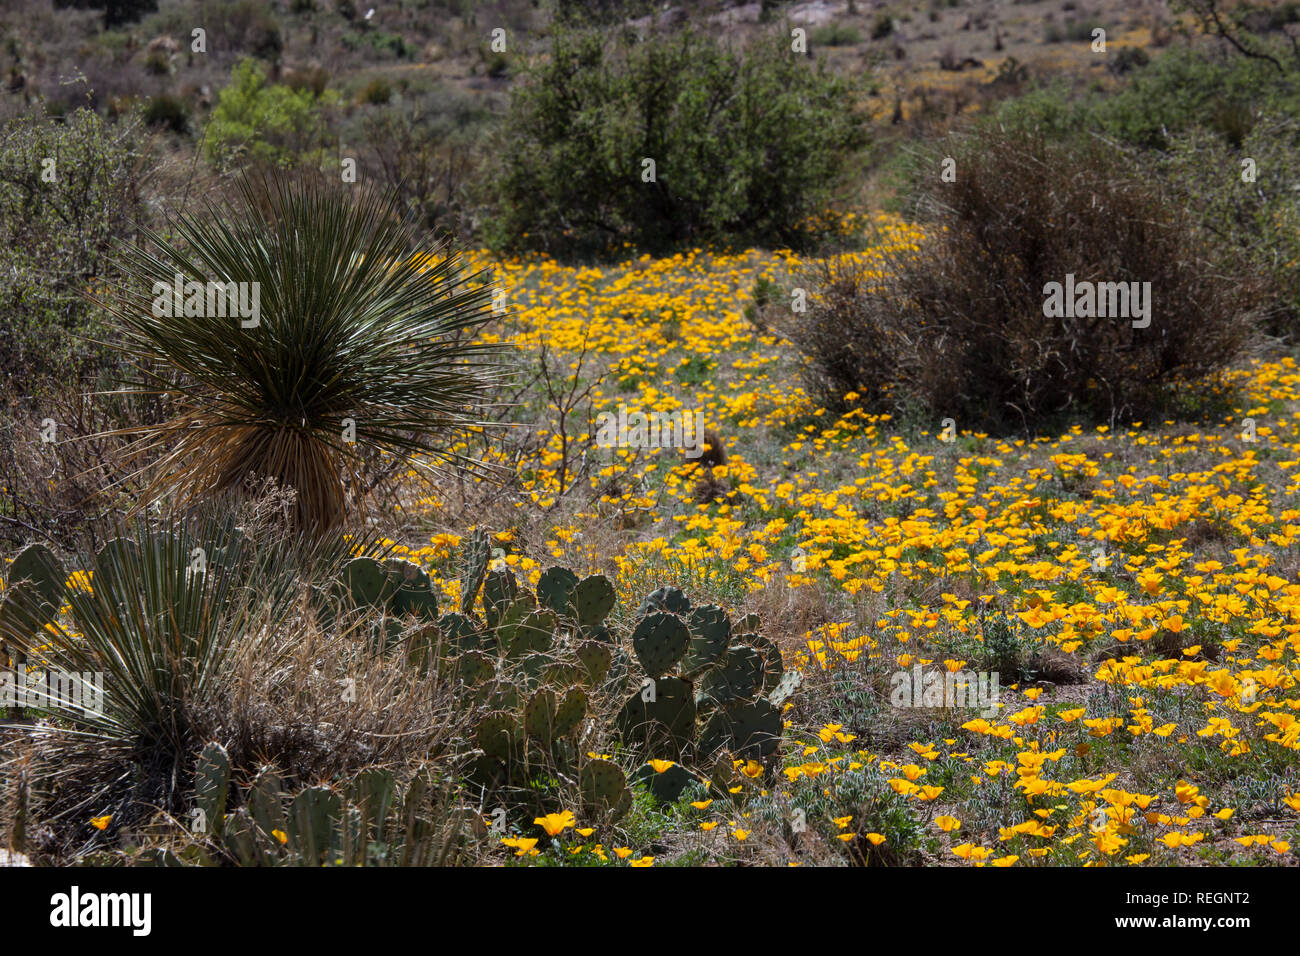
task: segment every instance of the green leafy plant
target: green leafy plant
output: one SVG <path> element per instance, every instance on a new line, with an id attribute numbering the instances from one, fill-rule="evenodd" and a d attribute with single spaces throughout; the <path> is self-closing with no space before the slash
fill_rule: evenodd
<path id="1" fill-rule="evenodd" d="M 310 162 L 321 159 L 326 130 L 324 110 L 340 102 L 336 93 L 327 90 L 318 96 L 312 88 L 297 88 L 268 81 L 265 67 L 253 58 L 244 58 L 234 67 L 230 84 L 221 91 L 207 131 L 205 148 L 210 161 L 223 168 L 236 166 L 249 159 L 264 164 L 287 166 L 300 161 Z"/>

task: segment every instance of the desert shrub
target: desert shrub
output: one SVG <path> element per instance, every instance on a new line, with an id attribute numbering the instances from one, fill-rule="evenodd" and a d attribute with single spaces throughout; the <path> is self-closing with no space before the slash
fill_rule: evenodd
<path id="1" fill-rule="evenodd" d="M 1096 102 L 1087 92 L 1075 89 L 1064 79 L 1056 78 L 1049 82 L 1037 85 L 1018 96 L 1001 101 L 992 112 L 992 121 L 1005 128 L 1023 132 L 1032 132 L 1052 140 L 1066 139 L 1097 127 L 1093 114 Z"/>
<path id="2" fill-rule="evenodd" d="M 259 59 L 272 60 L 280 55 L 284 43 L 274 5 L 261 3 L 256 0 L 203 0 L 198 12 L 207 30 L 211 51 L 226 55 L 250 55 Z"/>
<path id="3" fill-rule="evenodd" d="M 557 0 L 555 7 L 555 18 L 561 22 L 586 25 L 619 23 L 629 18 L 641 16 L 653 11 L 657 5 L 650 0 Z"/>
<path id="4" fill-rule="evenodd" d="M 1298 74 L 1280 75 L 1269 62 L 1236 55 L 1213 55 L 1201 50 L 1174 48 L 1153 59 L 1149 64 L 1132 68 L 1130 82 L 1112 96 L 1100 97 L 1095 112 L 1097 125 L 1107 135 L 1138 147 L 1167 149 L 1171 136 L 1195 127 L 1217 128 L 1230 138 L 1239 127 L 1240 112 L 1272 105 L 1294 111 L 1300 90 L 1296 82 Z"/>
<path id="5" fill-rule="evenodd" d="M 1259 291 L 1247 268 L 1215 253 L 1199 235 L 1188 212 L 1165 198 L 1113 145 L 1094 140 L 1055 144 L 1034 135 L 988 128 L 941 143 L 921 190 L 931 215 L 921 249 L 888 254 L 882 269 L 862 258 L 829 262 L 817 278 L 822 298 L 787 333 L 806 357 L 808 384 L 825 402 L 843 408 L 847 392 L 869 405 L 898 409 L 913 405 L 929 416 L 952 416 L 961 427 L 1034 428 L 1064 416 L 1108 423 L 1169 408 L 1177 387 L 1221 370 L 1243 343 Z M 1133 327 L 1140 318 L 1047 316 L 1047 283 L 1065 283 L 1069 274 L 1079 283 L 1149 283 L 1149 326 Z M 944 155 L 956 159 L 956 182 L 945 183 L 938 174 Z"/>
<path id="6" fill-rule="evenodd" d="M 189 110 L 183 99 L 169 94 L 161 94 L 150 99 L 144 108 L 143 115 L 144 122 L 151 126 L 163 127 L 177 134 L 183 134 L 187 131 L 189 122 Z"/>
<path id="7" fill-rule="evenodd" d="M 209 160 L 221 168 L 228 168 L 248 159 L 261 164 L 288 165 L 320 159 L 325 142 L 329 140 L 325 110 L 338 101 L 331 90 L 318 97 L 311 87 L 296 88 L 268 82 L 265 66 L 247 57 L 234 67 L 231 83 L 221 91 L 208 128 L 206 149 Z"/>
<path id="8" fill-rule="evenodd" d="M 158 5 L 157 0 L 55 0 L 54 7 L 59 8 L 67 8 L 103 10 L 105 28 L 112 28 L 137 21 L 147 13 L 157 10 Z"/>
<path id="9" fill-rule="evenodd" d="M 36 112 L 0 128 L 0 241 L 6 251 L 6 266 L 0 270 L 0 306 L 6 317 L 0 325 L 0 371 L 9 394 L 32 394 L 53 378 L 86 379 L 114 366 L 113 356 L 91 340 L 105 340 L 110 333 L 82 293 L 109 275 L 107 256 L 112 240 L 132 238 L 142 208 L 141 185 L 145 158 L 137 119 L 127 118 L 113 125 L 89 110 L 75 110 L 60 122 Z"/>
<path id="10" fill-rule="evenodd" d="M 861 33 L 850 25 L 831 23 L 812 31 L 810 38 L 814 46 L 852 46 L 862 42 Z"/>
<path id="11" fill-rule="evenodd" d="M 550 55 L 514 91 L 500 140 L 499 158 L 485 193 L 493 209 L 487 236 L 496 249 L 543 248 L 558 252 L 607 250 L 628 241 L 653 252 L 707 241 L 793 245 L 807 240 L 802 224 L 829 200 L 847 154 L 864 144 L 864 133 L 847 83 L 790 51 L 789 37 L 774 33 L 743 54 L 701 30 L 689 28 L 640 40 L 588 30 L 557 30 Z M 654 160 L 654 181 L 648 181 L 646 160 Z"/>
<path id="12" fill-rule="evenodd" d="M 382 105 L 388 103 L 393 93 L 392 86 L 384 77 L 376 77 L 367 82 L 357 95 L 357 101 L 362 104 L 371 105 Z"/>
<path id="13" fill-rule="evenodd" d="M 1273 303 L 1264 329 L 1272 335 L 1294 337 L 1300 310 L 1300 209 L 1296 208 L 1293 172 L 1300 161 L 1300 124 L 1288 118 L 1264 116 L 1244 135 L 1238 149 L 1213 132 L 1195 129 L 1177 138 L 1161 162 L 1162 173 L 1187 208 L 1194 211 L 1203 228 L 1228 247 L 1239 249 L 1251 265 L 1269 278 Z"/>
<path id="14" fill-rule="evenodd" d="M 483 143 L 494 117 L 480 98 L 438 84 L 426 90 L 404 90 L 387 105 L 362 112 L 351 120 L 346 130 L 348 141 L 362 143 L 365 169 L 373 170 L 383 187 L 394 192 L 407 215 L 428 228 L 464 235 L 471 230 L 474 214 L 472 185 L 482 165 Z"/>

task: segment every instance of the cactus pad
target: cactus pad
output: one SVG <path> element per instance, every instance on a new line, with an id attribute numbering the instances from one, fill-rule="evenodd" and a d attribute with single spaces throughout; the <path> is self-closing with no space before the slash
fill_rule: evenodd
<path id="1" fill-rule="evenodd" d="M 654 682 L 654 700 L 647 700 L 648 694 L 639 691 L 628 700 L 618 715 L 617 722 L 623 741 L 645 753 L 660 756 L 666 754 L 675 758 L 694 737 L 696 709 L 692 685 L 688 682 L 676 677 L 661 677 Z"/>
<path id="2" fill-rule="evenodd" d="M 593 686 L 598 686 L 604 679 L 609 672 L 612 661 L 612 652 L 609 645 L 598 641 L 584 641 L 577 646 L 576 653 L 586 673 L 588 683 Z"/>
<path id="3" fill-rule="evenodd" d="M 385 568 L 377 560 L 367 557 L 356 557 L 344 564 L 342 576 L 344 585 L 354 606 L 364 606 L 381 607 L 385 604 L 392 592 L 392 586 Z"/>
<path id="4" fill-rule="evenodd" d="M 584 766 L 580 774 L 580 790 L 582 795 L 584 816 L 602 816 L 610 813 L 615 820 L 625 814 L 632 807 L 632 795 L 623 772 L 612 762 L 601 760 L 592 760 Z"/>
<path id="5" fill-rule="evenodd" d="M 616 592 L 613 584 L 603 575 L 596 574 L 585 578 L 575 584 L 572 593 L 572 600 L 578 624 L 585 626 L 593 626 L 602 623 L 613 608 L 616 600 Z"/>
<path id="6" fill-rule="evenodd" d="M 555 737 L 566 737 L 578 728 L 586 714 L 588 705 L 588 696 L 581 688 L 576 687 L 569 690 L 556 709 L 554 731 Z"/>
<path id="7" fill-rule="evenodd" d="M 660 677 L 674 667 L 686 652 L 691 642 L 691 635 L 688 627 L 680 617 L 664 611 L 657 611 L 644 616 L 636 625 L 632 638 L 634 651 L 643 668 L 650 677 Z"/>
<path id="8" fill-rule="evenodd" d="M 676 763 L 664 770 L 658 772 L 653 765 L 646 763 L 633 775 L 633 781 L 644 784 L 656 800 L 662 803 L 672 803 L 678 800 L 687 787 L 698 782 L 697 778 L 682 765 Z"/>
<path id="9" fill-rule="evenodd" d="M 555 566 L 542 571 L 536 586 L 537 597 L 540 604 L 561 615 L 572 615 L 571 597 L 575 587 L 579 582 L 577 575 L 569 569 L 559 566 Z"/>
<path id="10" fill-rule="evenodd" d="M 684 592 L 675 587 L 667 586 L 652 591 L 643 601 L 638 609 L 637 616 L 642 617 L 653 611 L 667 611 L 686 618 L 691 614 L 691 602 Z"/>
<path id="11" fill-rule="evenodd" d="M 746 645 L 739 644 L 730 648 L 724 659 L 707 673 L 702 681 L 700 695 L 721 704 L 739 700 L 751 700 L 760 694 L 763 675 L 762 658 L 756 650 Z"/>
<path id="12" fill-rule="evenodd" d="M 731 641 L 731 626 L 730 621 L 723 609 L 716 605 L 706 605 L 694 609 L 690 614 L 689 625 L 691 636 L 690 646 L 682 663 L 683 674 L 693 676 L 718 663 L 726 653 Z"/>
<path id="13" fill-rule="evenodd" d="M 487 570 L 491 552 L 489 540 L 485 531 L 479 529 L 466 536 L 462 542 L 461 595 L 461 613 L 467 615 L 471 614 Z"/>
<path id="14" fill-rule="evenodd" d="M 780 712 L 767 700 L 760 699 L 756 701 L 733 703 L 717 711 L 709 721 L 700 737 L 700 752 L 706 754 L 728 749 L 739 757 L 757 759 L 771 755 L 779 746 L 783 728 Z"/>

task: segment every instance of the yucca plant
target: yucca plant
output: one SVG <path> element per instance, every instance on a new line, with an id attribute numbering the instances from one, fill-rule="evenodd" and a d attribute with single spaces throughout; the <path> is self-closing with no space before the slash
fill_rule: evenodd
<path id="1" fill-rule="evenodd" d="M 105 304 L 121 326 L 117 343 L 141 374 L 126 392 L 167 396 L 169 412 L 157 423 L 122 431 L 134 435 L 129 450 L 145 462 L 151 478 L 141 504 L 169 495 L 184 503 L 267 478 L 295 491 L 301 527 L 335 528 L 366 495 L 376 460 L 426 474 L 439 463 L 476 464 L 450 451 L 450 433 L 481 424 L 483 401 L 502 370 L 494 345 L 472 342 L 474 332 L 490 319 L 492 289 L 484 273 L 465 274 L 459 255 L 445 244 L 423 249 L 415 231 L 399 219 L 392 197 L 357 187 L 332 187 L 302 178 L 240 180 L 235 207 L 176 217 L 167 236 L 150 231 L 145 247 L 124 249 L 117 262 L 124 279 Z"/>
<path id="2" fill-rule="evenodd" d="M 48 708 L 66 730 L 132 750 L 154 780 L 167 781 L 162 790 L 174 792 L 198 741 L 221 721 L 232 687 L 236 651 L 287 626 L 302 596 L 299 571 L 316 559 L 326 544 L 303 548 L 296 535 L 251 543 L 239 529 L 234 512 L 221 517 L 207 516 L 185 522 L 170 520 L 155 528 L 141 520 L 101 548 L 87 567 L 61 577 L 54 600 L 47 603 L 36 592 L 15 592 L 15 608 L 3 619 L 4 637 L 20 642 L 36 633 L 45 642 L 34 649 L 30 662 L 57 674 L 80 694 L 77 707 L 58 700 Z M 51 619 L 48 609 L 52 603 L 63 609 Z"/>

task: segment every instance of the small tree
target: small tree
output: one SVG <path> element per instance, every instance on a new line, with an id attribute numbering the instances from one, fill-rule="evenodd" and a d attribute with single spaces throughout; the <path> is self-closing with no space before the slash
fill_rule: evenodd
<path id="1" fill-rule="evenodd" d="M 323 109 L 338 102 L 337 94 L 328 90 L 319 96 L 310 88 L 295 89 L 287 85 L 268 83 L 265 66 L 251 58 L 245 58 L 234 67 L 231 83 L 221 91 L 211 118 L 206 147 L 209 160 L 221 167 L 228 167 L 248 158 L 260 164 L 287 166 L 304 159 L 319 159 L 325 121 Z"/>

